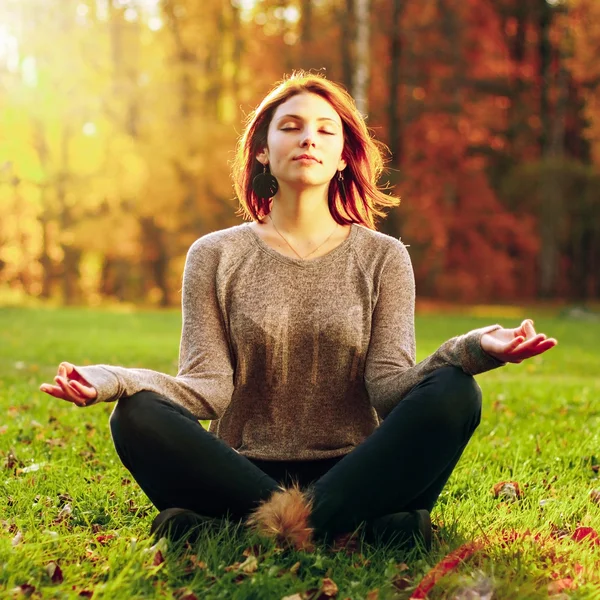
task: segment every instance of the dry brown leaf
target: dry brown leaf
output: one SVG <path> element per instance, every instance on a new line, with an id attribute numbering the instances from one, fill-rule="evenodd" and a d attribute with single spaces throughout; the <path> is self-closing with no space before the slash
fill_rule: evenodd
<path id="1" fill-rule="evenodd" d="M 109 541 L 115 538 L 115 534 L 107 534 L 105 535 L 100 535 L 96 536 L 95 541 L 100 545 L 104 545 Z"/>
<path id="2" fill-rule="evenodd" d="M 46 571 L 51 579 L 52 583 L 62 583 L 64 579 L 62 571 L 60 567 L 57 562 L 51 560 L 46 566 Z"/>
<path id="3" fill-rule="evenodd" d="M 11 543 L 13 547 L 18 545 L 19 544 L 23 541 L 23 535 L 21 531 L 17 531 L 16 535 L 12 538 Z"/>
<path id="4" fill-rule="evenodd" d="M 247 548 L 243 551 L 243 556 L 247 557 L 252 555 L 256 556 L 260 556 L 260 555 L 262 551 L 262 546 L 259 544 L 254 544 L 254 545 Z"/>
<path id="5" fill-rule="evenodd" d="M 35 586 L 26 583 L 20 585 L 16 587 L 11 590 L 14 595 L 18 594 L 25 597 L 30 597 L 36 590 Z"/>
<path id="6" fill-rule="evenodd" d="M 165 561 L 164 557 L 161 551 L 157 550 L 156 554 L 154 555 L 153 562 L 153 566 L 157 566 L 161 564 Z"/>
<path id="7" fill-rule="evenodd" d="M 375 589 L 370 591 L 369 591 L 366 596 L 366 600 L 378 600 L 379 596 L 379 589 Z"/>
<path id="8" fill-rule="evenodd" d="M 596 504 L 600 504 L 600 490 L 593 489 L 590 493 L 590 500 Z"/>
<path id="9" fill-rule="evenodd" d="M 321 590 L 326 596 L 333 597 L 337 595 L 339 590 L 337 585 L 332 579 L 328 578 L 324 578 L 321 586 Z"/>
<path id="10" fill-rule="evenodd" d="M 517 482 L 507 481 L 503 481 L 498 483 L 493 486 L 492 491 L 494 497 L 503 500 L 510 501 L 514 501 L 518 499 L 522 498 L 522 493 L 521 488 Z"/>
<path id="11" fill-rule="evenodd" d="M 255 572 L 258 568 L 258 561 L 256 557 L 252 555 L 246 558 L 246 559 L 240 566 L 241 571 L 249 574 Z"/>
<path id="12" fill-rule="evenodd" d="M 295 594 L 288 596 L 282 597 L 281 600 L 303 600 L 303 596 L 298 593 L 295 593 Z"/>
<path id="13" fill-rule="evenodd" d="M 400 576 L 396 576 L 391 582 L 393 587 L 398 590 L 403 590 L 408 588 L 413 584 L 409 578 Z"/>
<path id="14" fill-rule="evenodd" d="M 78 595 L 80 597 L 88 598 L 92 598 L 93 596 L 93 591 L 89 590 L 81 590 Z"/>
<path id="15" fill-rule="evenodd" d="M 186 588 L 181 588 L 175 593 L 175 597 L 179 600 L 198 600 L 198 597 L 190 590 Z"/>

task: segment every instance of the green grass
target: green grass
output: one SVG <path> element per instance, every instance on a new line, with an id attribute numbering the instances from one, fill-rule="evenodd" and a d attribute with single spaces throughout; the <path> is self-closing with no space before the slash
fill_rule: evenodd
<path id="1" fill-rule="evenodd" d="M 431 553 L 361 545 L 354 555 L 320 548 L 314 553 L 282 552 L 266 543 L 258 553 L 255 572 L 243 572 L 244 550 L 258 541 L 232 525 L 215 536 L 205 536 L 193 551 L 161 548 L 166 561 L 154 566 L 157 550 L 147 535 L 155 510 L 121 464 L 112 446 L 107 423 L 113 403 L 80 409 L 37 391 L 41 382 L 51 381 L 61 360 L 82 364 L 106 363 L 176 372 L 180 317 L 178 311 L 124 313 L 78 309 L 0 309 L 0 597 L 12 597 L 24 583 L 35 587 L 34 598 L 78 598 L 81 591 L 93 592 L 95 598 L 182 598 L 193 590 L 198 598 L 269 599 L 302 594 L 294 598 L 317 598 L 324 578 L 331 578 L 339 587 L 338 598 L 408 598 L 421 579 L 441 558 L 467 541 L 486 538 L 490 544 L 436 584 L 428 598 L 471 598 L 464 588 L 492 588 L 494 599 L 547 598 L 551 582 L 571 577 L 574 589 L 564 590 L 562 598 L 600 598 L 600 547 L 549 537 L 557 532 L 571 533 L 580 525 L 600 528 L 600 506 L 591 500 L 589 491 L 600 488 L 596 465 L 599 461 L 600 321 L 577 322 L 530 311 L 538 330 L 558 338 L 560 344 L 544 356 L 478 376 L 484 395 L 484 411 L 481 424 L 435 508 L 432 519 L 439 526 Z M 449 337 L 496 321 L 510 328 L 521 321 L 511 317 L 474 318 L 464 315 L 422 316 L 417 319 L 418 356 L 421 360 Z M 522 498 L 512 503 L 494 497 L 490 490 L 500 481 L 517 481 L 523 490 Z M 503 531 L 532 532 L 512 543 L 500 543 Z M 64 581 L 52 582 L 48 564 L 58 562 Z M 536 533 L 546 542 L 532 541 Z M 17 534 L 23 541 L 12 545 Z"/>

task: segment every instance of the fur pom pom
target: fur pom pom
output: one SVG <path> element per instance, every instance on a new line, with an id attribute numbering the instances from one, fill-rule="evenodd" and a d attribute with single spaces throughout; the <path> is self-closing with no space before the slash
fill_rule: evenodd
<path id="1" fill-rule="evenodd" d="M 268 500 L 264 501 L 258 508 L 253 511 L 247 521 L 247 525 L 258 534 L 266 537 L 273 538 L 280 544 L 290 546 L 298 550 L 312 551 L 314 547 L 312 539 L 313 530 L 309 525 L 309 518 L 312 507 L 312 502 L 306 494 L 296 485 L 288 488 L 282 487 L 280 491 L 275 491 Z"/>

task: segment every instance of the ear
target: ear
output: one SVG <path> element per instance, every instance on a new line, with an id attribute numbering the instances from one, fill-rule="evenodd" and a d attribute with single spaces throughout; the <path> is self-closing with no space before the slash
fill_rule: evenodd
<path id="1" fill-rule="evenodd" d="M 261 164 L 266 165 L 269 163 L 268 148 L 264 147 L 260 152 L 256 154 L 256 158 Z"/>
<path id="2" fill-rule="evenodd" d="M 340 160 L 338 163 L 337 171 L 341 171 L 346 168 L 347 164 L 347 162 L 342 158 L 340 158 Z"/>

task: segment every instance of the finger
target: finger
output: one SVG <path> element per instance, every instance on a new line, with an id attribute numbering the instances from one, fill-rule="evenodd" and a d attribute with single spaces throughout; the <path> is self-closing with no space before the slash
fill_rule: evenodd
<path id="1" fill-rule="evenodd" d="M 503 352 L 509 352 L 513 350 L 519 346 L 520 344 L 524 342 L 525 338 L 521 335 L 517 335 L 514 339 L 507 343 L 502 349 Z"/>
<path id="2" fill-rule="evenodd" d="M 557 344 L 556 340 L 552 339 L 545 339 L 533 345 L 520 349 L 513 353 L 513 357 L 522 360 L 536 356 L 541 354 L 545 352 L 553 347 Z"/>
<path id="3" fill-rule="evenodd" d="M 95 398 L 97 394 L 95 388 L 85 386 L 75 380 L 70 380 L 69 384 L 72 388 L 82 396 L 88 398 Z"/>
<path id="4" fill-rule="evenodd" d="M 72 364 L 65 361 L 64 361 L 60 363 L 59 370 L 59 375 L 65 377 L 69 376 L 72 372 L 74 367 Z"/>
<path id="5" fill-rule="evenodd" d="M 85 399 L 81 397 L 78 393 L 71 388 L 68 383 L 67 380 L 61 377 L 57 376 L 55 380 L 59 385 L 68 400 L 80 406 L 85 405 Z"/>
<path id="6" fill-rule="evenodd" d="M 533 337 L 536 336 L 536 333 L 533 320 L 529 319 L 525 321 L 524 330 L 528 339 Z"/>
<path id="7" fill-rule="evenodd" d="M 45 393 L 52 396 L 63 400 L 70 401 L 67 397 L 66 399 L 60 386 L 52 386 L 47 384 L 43 384 L 45 385 L 40 386 L 40 390 Z"/>
<path id="8" fill-rule="evenodd" d="M 534 347 L 538 344 L 546 339 L 545 334 L 538 334 L 533 337 L 529 339 L 524 340 L 524 342 L 516 348 L 517 351 L 524 350 L 528 350 Z"/>

